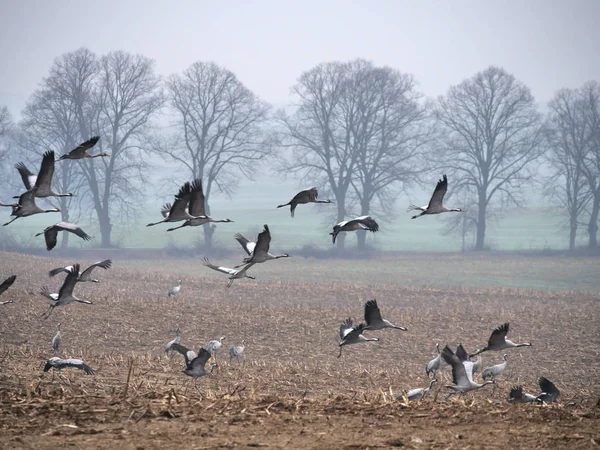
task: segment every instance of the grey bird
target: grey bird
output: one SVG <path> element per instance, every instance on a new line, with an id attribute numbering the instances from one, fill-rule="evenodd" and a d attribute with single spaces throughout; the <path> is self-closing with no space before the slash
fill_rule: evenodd
<path id="1" fill-rule="evenodd" d="M 212 264 L 208 258 L 204 256 L 203 261 L 203 265 L 212 269 L 216 271 L 230 275 L 229 280 L 227 287 L 231 287 L 234 280 L 244 278 L 255 279 L 255 277 L 247 274 L 248 269 L 254 265 L 254 263 L 251 263 L 240 266 L 240 268 L 236 269 L 229 268 Z"/>
<path id="2" fill-rule="evenodd" d="M 441 355 L 439 343 L 436 343 L 436 349 L 437 353 L 436 357 L 431 360 L 426 366 L 426 373 L 429 377 L 430 375 L 435 376 L 436 372 L 440 369 L 442 360 Z"/>
<path id="3" fill-rule="evenodd" d="M 560 392 L 552 382 L 543 376 L 539 378 L 538 382 L 541 392 L 538 397 L 542 402 L 546 404 L 550 404 L 554 402 L 559 398 Z"/>
<path id="4" fill-rule="evenodd" d="M 474 353 L 470 355 L 472 357 L 477 355 L 486 351 L 497 351 L 506 349 L 511 348 L 515 348 L 527 346 L 532 346 L 532 343 L 514 343 L 506 338 L 509 330 L 509 323 L 506 323 L 493 330 L 493 331 L 488 341 L 488 345 L 482 349 L 478 350 Z"/>
<path id="5" fill-rule="evenodd" d="M 181 280 L 178 280 L 178 285 L 175 286 L 168 290 L 168 297 L 175 296 L 177 296 L 181 290 Z"/>
<path id="6" fill-rule="evenodd" d="M 188 366 L 198 355 L 199 354 L 192 350 L 179 343 L 173 343 L 169 346 L 171 351 L 175 351 L 183 355 L 185 360 L 186 366 Z"/>
<path id="7" fill-rule="evenodd" d="M 18 205 L 12 207 L 13 209 L 11 215 L 14 218 L 8 222 L 3 224 L 3 226 L 7 226 L 19 218 L 28 217 L 37 214 L 55 212 L 60 212 L 60 210 L 55 208 L 51 209 L 43 209 L 38 207 L 35 203 L 35 199 L 33 190 L 30 190 L 20 195 Z"/>
<path id="8" fill-rule="evenodd" d="M 443 204 L 443 199 L 447 191 L 448 183 L 447 177 L 444 173 L 443 179 L 439 180 L 433 193 L 428 205 L 419 207 L 414 205 L 409 205 L 408 211 L 420 211 L 420 214 L 411 217 L 411 219 L 415 219 L 421 216 L 426 215 L 440 214 L 446 212 L 462 212 L 462 208 L 446 208 Z"/>
<path id="9" fill-rule="evenodd" d="M 48 311 L 45 313 L 46 319 L 49 317 L 55 307 L 67 305 L 71 303 L 76 302 L 88 304 L 92 304 L 92 302 L 88 300 L 84 300 L 77 297 L 73 294 L 73 290 L 77 281 L 80 267 L 79 264 L 74 264 L 72 272 L 68 273 L 58 294 L 51 294 L 47 287 L 42 288 L 41 294 L 50 299 L 52 303 Z"/>
<path id="10" fill-rule="evenodd" d="M 369 216 L 361 216 L 354 219 L 341 222 L 333 226 L 333 231 L 329 233 L 332 237 L 332 243 L 335 244 L 337 236 L 340 232 L 357 231 L 365 230 L 373 232 L 373 233 L 379 231 L 379 226 L 373 218 Z"/>
<path id="11" fill-rule="evenodd" d="M 318 191 L 316 187 L 312 187 L 298 192 L 288 203 L 279 205 L 276 207 L 279 208 L 290 206 L 290 211 L 292 219 L 296 208 L 298 204 L 318 203 L 323 204 L 332 203 L 331 200 L 318 200 Z"/>
<path id="12" fill-rule="evenodd" d="M 244 352 L 245 348 L 245 340 L 242 340 L 240 344 L 236 345 L 232 345 L 229 350 L 230 360 L 230 364 L 234 358 L 239 362 L 241 362 L 245 361 L 245 356 Z"/>
<path id="13" fill-rule="evenodd" d="M 181 225 L 177 227 L 167 229 L 167 231 L 172 231 L 189 226 L 199 226 L 208 223 L 232 223 L 232 219 L 214 219 L 206 214 L 205 205 L 205 197 L 203 193 L 202 183 L 201 179 L 194 180 L 196 188 L 192 190 L 189 200 L 188 211 L 190 215 L 196 217 L 187 220 Z"/>
<path id="14" fill-rule="evenodd" d="M 446 345 L 441 354 L 443 359 L 452 366 L 453 385 L 447 385 L 446 387 L 455 391 L 449 395 L 449 396 L 455 393 L 464 393 L 476 390 L 481 388 L 488 384 L 495 384 L 495 381 L 486 381 L 481 384 L 473 381 L 473 373 L 472 371 L 473 363 L 469 361 L 461 361 L 457 355 Z"/>
<path id="15" fill-rule="evenodd" d="M 355 344 L 363 342 L 375 341 L 379 341 L 379 338 L 369 338 L 365 337 L 362 333 L 365 329 L 365 324 L 361 323 L 355 326 L 354 326 L 351 318 L 349 318 L 344 321 L 340 327 L 339 332 L 340 341 L 339 344 L 339 351 L 338 358 L 341 357 L 342 351 L 342 347 L 348 345 Z"/>
<path id="16" fill-rule="evenodd" d="M 197 179 L 192 182 L 187 182 L 182 186 L 180 188 L 178 192 L 175 196 L 175 200 L 172 205 L 168 204 L 166 206 L 171 206 L 167 214 L 164 210 L 164 206 L 161 213 L 164 217 L 162 221 L 147 224 L 147 227 L 153 226 L 161 223 L 172 222 L 176 222 L 198 218 L 190 214 L 188 207 L 188 203 L 195 192 L 202 189 L 200 181 Z"/>
<path id="17" fill-rule="evenodd" d="M 50 251 L 57 245 L 57 240 L 58 232 L 63 231 L 69 232 L 74 234 L 86 241 L 93 239 L 76 224 L 65 222 L 60 222 L 48 227 L 42 232 L 36 234 L 35 236 L 45 235 L 44 236 L 47 250 Z"/>
<path id="18" fill-rule="evenodd" d="M 43 156 L 40 170 L 37 176 L 32 173 L 21 161 L 14 166 L 18 171 L 21 177 L 27 191 L 33 190 L 34 196 L 38 198 L 55 197 L 71 197 L 75 195 L 71 193 L 61 194 L 53 193 L 51 185 L 54 172 L 55 156 L 54 151 L 46 151 Z M 19 198 L 16 196 L 12 198 Z"/>
<path id="19" fill-rule="evenodd" d="M 412 389 L 405 392 L 409 401 L 413 401 L 420 400 L 424 398 L 430 394 L 432 387 L 434 383 L 438 382 L 438 379 L 432 378 L 427 388 L 420 388 Z M 402 400 L 402 396 L 398 396 L 398 400 Z"/>
<path id="20" fill-rule="evenodd" d="M 237 240 L 244 250 L 248 255 L 248 256 L 252 256 L 253 253 L 256 246 L 256 243 L 249 240 L 239 233 L 236 233 L 234 236 L 235 240 Z"/>
<path id="21" fill-rule="evenodd" d="M 528 403 L 540 401 L 537 396 L 527 393 L 523 394 L 523 389 L 521 385 L 513 386 L 510 391 L 508 401 L 511 403 Z"/>
<path id="22" fill-rule="evenodd" d="M 522 385 L 514 386 L 510 390 L 508 402 L 512 403 L 524 403 L 541 402 L 548 404 L 555 402 L 560 394 L 560 392 L 553 383 L 544 377 L 539 377 L 538 382 L 541 392 L 541 393 L 536 396 L 531 394 L 523 393 Z"/>
<path id="23" fill-rule="evenodd" d="M 4 280 L 0 285 L 0 295 L 1 295 L 14 283 L 16 279 L 16 275 L 13 275 Z M 14 302 L 11 300 L 6 300 L 8 301 L 4 301 L 0 302 L 0 305 L 8 304 Z"/>
<path id="24" fill-rule="evenodd" d="M 100 138 L 99 136 L 93 136 L 93 137 L 82 143 L 74 149 L 68 153 L 61 156 L 58 160 L 64 160 L 68 159 L 73 160 L 91 158 L 102 157 L 106 157 L 111 156 L 103 152 L 95 155 L 92 155 L 87 151 L 92 148 L 96 145 Z"/>
<path id="25" fill-rule="evenodd" d="M 107 260 L 99 261 L 93 264 L 88 267 L 81 273 L 78 276 L 77 282 L 88 282 L 99 283 L 100 281 L 91 277 L 92 272 L 97 266 L 106 270 L 110 268 L 112 264 L 112 260 L 108 259 Z M 53 277 L 62 272 L 69 273 L 73 270 L 73 266 L 66 266 L 53 269 L 49 272 L 49 276 Z"/>
<path id="26" fill-rule="evenodd" d="M 239 269 L 243 264 L 254 263 L 263 263 L 270 260 L 289 257 L 289 254 L 284 254 L 276 255 L 269 253 L 271 238 L 270 230 L 267 224 L 265 224 L 263 231 L 259 233 L 257 241 L 251 255 L 243 260 L 243 263 L 234 267 Z"/>
<path id="27" fill-rule="evenodd" d="M 52 340 L 52 346 L 55 353 L 59 352 L 62 339 L 61 338 L 61 323 L 59 322 L 58 324 L 56 333 Z"/>
<path id="28" fill-rule="evenodd" d="M 68 367 L 73 367 L 82 370 L 88 375 L 92 375 L 96 372 L 81 360 L 79 359 L 64 359 L 57 357 L 53 357 L 48 359 L 44 367 L 43 371 L 48 372 L 52 368 L 60 371 L 61 370 Z"/>
<path id="29" fill-rule="evenodd" d="M 503 357 L 504 361 L 502 363 L 498 364 L 485 368 L 482 374 L 483 379 L 485 380 L 489 378 L 494 379 L 499 375 L 506 369 L 507 365 L 507 359 L 508 355 L 504 353 Z"/>
<path id="30" fill-rule="evenodd" d="M 173 345 L 174 350 L 178 351 L 184 355 L 186 362 L 186 367 L 183 372 L 187 375 L 196 378 L 211 374 L 213 370 L 217 365 L 216 363 L 211 363 L 209 371 L 205 367 L 211 355 L 206 349 L 202 348 L 199 351 L 197 355 L 192 351 L 178 344 Z"/>
<path id="31" fill-rule="evenodd" d="M 225 336 L 221 336 L 218 340 L 212 340 L 204 347 L 216 360 L 216 355 L 222 346 L 222 342 L 225 340 Z"/>
<path id="32" fill-rule="evenodd" d="M 175 338 L 165 345 L 165 353 L 168 354 L 172 353 L 174 344 L 180 344 L 181 337 L 180 334 L 180 329 L 179 327 L 175 330 L 176 334 Z"/>
<path id="33" fill-rule="evenodd" d="M 407 331 L 407 328 L 400 326 L 395 325 L 389 321 L 382 318 L 380 310 L 375 299 L 365 302 L 364 315 L 364 319 L 366 323 L 365 330 L 381 330 L 387 328 L 391 328 L 400 330 Z"/>

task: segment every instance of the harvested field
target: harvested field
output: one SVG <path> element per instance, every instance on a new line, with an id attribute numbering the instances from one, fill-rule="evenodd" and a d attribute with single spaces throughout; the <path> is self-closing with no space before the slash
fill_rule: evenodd
<path id="1" fill-rule="evenodd" d="M 250 280 L 237 281 L 231 289 L 225 289 L 226 279 L 200 272 L 185 275 L 181 295 L 167 300 L 166 290 L 173 285 L 173 266 L 167 272 L 153 269 L 129 269 L 115 260 L 111 270 L 97 272 L 101 284 L 80 283 L 76 294 L 94 302 L 93 306 L 76 304 L 56 309 L 46 322 L 40 318 L 49 303 L 36 293 L 45 283 L 56 293 L 63 278 L 47 279 L 47 271 L 68 261 L 0 253 L 0 278 L 17 273 L 17 283 L 1 297 L 15 302 L 0 307 L 0 446 L 4 448 L 133 448 L 224 448 L 247 447 L 290 448 L 557 448 L 597 448 L 600 442 L 600 295 L 596 293 L 453 288 L 411 288 L 393 284 L 370 285 L 354 279 L 347 282 Z M 395 398 L 405 389 L 427 386 L 424 366 L 435 354 L 435 343 L 455 345 L 461 341 L 469 351 L 485 345 L 491 329 L 504 322 L 511 322 L 510 338 L 518 342 L 531 341 L 534 347 L 509 350 L 508 369 L 498 380 L 498 385 L 448 402 L 443 402 L 451 376 L 447 366 L 438 374 L 440 381 L 431 399 L 409 404 Z M 166 357 L 163 349 L 179 325 L 182 330 L 182 343 L 195 349 L 218 336 L 226 336 L 225 347 L 246 339 L 246 365 L 230 363 L 223 350 L 213 375 L 194 381 L 182 373 L 183 359 L 178 355 Z M 408 328 L 408 332 L 390 330 L 369 333 L 382 341 L 346 347 L 338 360 L 337 331 L 342 320 L 350 315 L 360 320 L 364 301 L 376 297 L 385 316 Z M 559 406 L 509 405 L 506 400 L 510 384 L 523 384 L 526 392 L 537 392 L 536 380 L 541 374 L 554 381 L 561 391 Z M 59 356 L 82 358 L 98 372 L 92 377 L 75 370 L 43 374 L 42 367 L 52 353 L 50 343 L 58 322 L 62 322 L 63 346 Z M 483 354 L 485 366 L 501 362 L 501 353 Z M 256 275 L 268 271 L 268 263 L 256 267 Z M 363 280 L 372 279 L 367 266 Z"/>

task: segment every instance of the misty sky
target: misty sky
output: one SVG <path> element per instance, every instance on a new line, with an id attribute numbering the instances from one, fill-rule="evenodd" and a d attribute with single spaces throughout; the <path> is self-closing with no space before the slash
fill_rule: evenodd
<path id="1" fill-rule="evenodd" d="M 267 101 L 281 107 L 288 101 L 290 88 L 302 72 L 321 62 L 333 60 L 348 60 L 360 57 L 413 74 L 427 96 L 444 94 L 447 88 L 491 64 L 500 65 L 530 86 L 538 102 L 545 103 L 560 87 L 578 87 L 587 80 L 600 78 L 600 1 L 358 1 L 244 1 L 230 2 L 182 0 L 171 2 L 144 0 L 58 1 L 2 0 L 0 6 L 0 104 L 6 104 L 17 118 L 27 98 L 58 55 L 85 46 L 98 54 L 117 49 L 141 53 L 156 60 L 158 73 L 165 75 L 181 71 L 197 60 L 213 61 L 235 72 L 243 83 Z"/>

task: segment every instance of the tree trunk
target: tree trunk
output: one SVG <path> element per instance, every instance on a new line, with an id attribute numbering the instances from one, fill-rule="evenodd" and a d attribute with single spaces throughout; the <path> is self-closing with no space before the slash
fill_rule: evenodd
<path id="1" fill-rule="evenodd" d="M 480 193 L 480 198 L 478 208 L 477 234 L 476 239 L 475 250 L 480 251 L 484 250 L 485 237 L 486 227 L 486 210 L 487 204 L 485 198 L 481 198 L 482 196 Z M 485 196 L 485 193 L 482 195 Z"/>
<path id="2" fill-rule="evenodd" d="M 345 211 L 345 196 L 336 196 L 338 211 L 337 219 L 337 223 L 344 221 L 346 212 Z M 345 232 L 341 232 L 343 233 L 338 234 L 336 238 L 336 250 L 339 254 L 344 251 L 345 243 Z"/>
<path id="3" fill-rule="evenodd" d="M 111 240 L 112 224 L 110 223 L 110 219 L 109 215 L 107 211 L 103 209 L 99 215 L 99 220 L 101 236 L 101 248 L 111 248 Z"/>
<path id="4" fill-rule="evenodd" d="M 59 203 L 61 210 L 61 220 L 64 222 L 69 222 L 69 213 L 67 209 L 66 208 L 65 202 L 61 202 Z M 62 234 L 61 247 L 64 250 L 68 248 L 69 240 L 69 235 L 72 234 L 68 232 L 64 232 L 60 234 Z"/>
<path id="5" fill-rule="evenodd" d="M 213 235 L 215 231 L 216 228 L 217 227 L 210 223 L 203 224 L 204 240 L 205 250 L 208 251 L 212 250 L 213 246 Z"/>
<path id="6" fill-rule="evenodd" d="M 366 251 L 366 241 L 367 231 L 357 231 L 357 245 L 359 251 Z M 363 200 L 363 204 L 361 206 L 361 216 L 365 216 L 369 215 L 369 204 L 367 203 L 365 204 L 366 201 Z M 363 198 L 367 196 L 367 192 L 363 192 Z"/>
<path id="7" fill-rule="evenodd" d="M 588 225 L 588 231 L 589 237 L 588 248 L 593 249 L 598 249 L 597 238 L 598 224 L 598 220 L 600 209 L 600 192 L 597 192 L 593 200 L 592 210 L 590 215 L 590 219 Z"/>
<path id="8" fill-rule="evenodd" d="M 203 225 L 204 243 L 205 249 L 203 250 L 208 251 L 212 250 L 213 246 L 213 237 L 216 227 L 209 222 Z M 211 213 L 207 198 L 205 201 L 205 212 L 209 217 Z"/>
<path id="9" fill-rule="evenodd" d="M 569 250 L 571 251 L 575 250 L 576 238 L 578 225 L 577 220 L 577 216 L 575 208 L 571 212 L 570 223 L 569 246 Z"/>

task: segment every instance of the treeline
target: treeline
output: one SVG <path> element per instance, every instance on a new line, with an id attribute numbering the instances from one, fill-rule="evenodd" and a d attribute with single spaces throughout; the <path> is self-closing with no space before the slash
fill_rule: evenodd
<path id="1" fill-rule="evenodd" d="M 292 89 L 292 97 L 286 110 L 276 111 L 252 92 L 230 71 L 213 63 L 196 62 L 183 72 L 162 78 L 156 74 L 154 60 L 117 50 L 100 56 L 84 48 L 58 56 L 21 113 L 22 120 L 15 125 L 8 110 L 0 107 L 0 166 L 3 180 L 13 180 L 11 185 L 1 185 L 4 203 L 17 188 L 12 163 L 23 160 L 38 171 L 40 155 L 50 149 L 61 155 L 95 134 L 102 136 L 95 150 L 110 156 L 71 164 L 56 164 L 55 191 L 77 194 L 50 200 L 61 210 L 62 220 L 75 222 L 92 213 L 100 228 L 103 247 L 110 247 L 113 223 L 130 220 L 144 202 L 143 191 L 153 154 L 175 165 L 179 178 L 203 178 L 208 214 L 213 190 L 233 194 L 241 177 L 252 179 L 271 170 L 294 175 L 306 185 L 317 185 L 323 197 L 330 195 L 335 202 L 337 222 L 354 215 L 390 216 L 409 202 L 395 199 L 416 184 L 430 188 L 443 172 L 450 176 L 450 201 L 466 211 L 449 218 L 449 229 L 464 236 L 473 233 L 475 250 L 485 249 L 486 223 L 505 207 L 522 207 L 524 189 L 535 187 L 563 211 L 569 227 L 569 248 L 573 250 L 582 224 L 586 226 L 589 247 L 596 250 L 600 197 L 600 83 L 592 81 L 579 88 L 559 90 L 542 114 L 528 87 L 501 68 L 492 66 L 449 88 L 447 94 L 434 100 L 423 97 L 413 76 L 363 60 L 324 63 L 302 73 Z M 205 247 L 210 248 L 215 227 L 204 226 Z M 359 248 L 365 248 L 365 233 L 357 233 Z M 340 235 L 337 246 L 344 248 L 344 238 Z M 68 245 L 66 232 L 62 246 Z"/>

